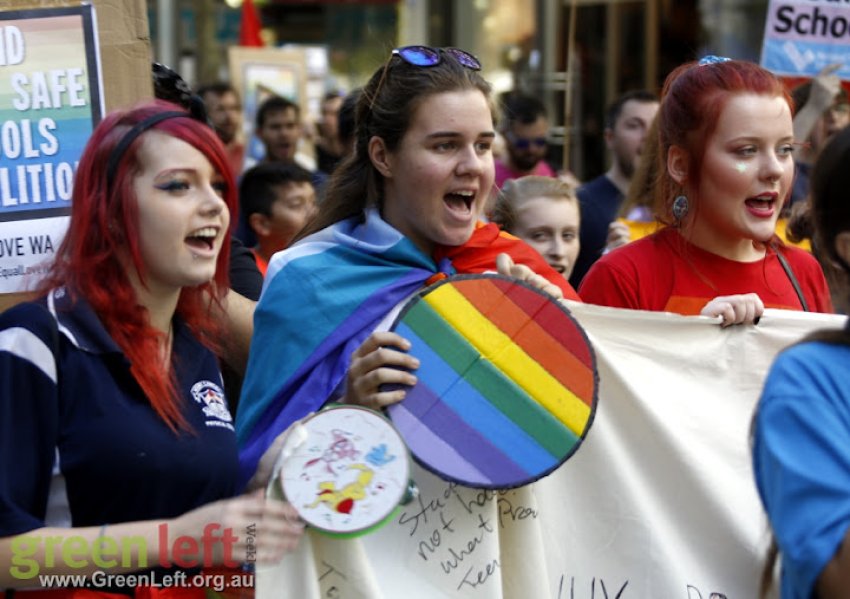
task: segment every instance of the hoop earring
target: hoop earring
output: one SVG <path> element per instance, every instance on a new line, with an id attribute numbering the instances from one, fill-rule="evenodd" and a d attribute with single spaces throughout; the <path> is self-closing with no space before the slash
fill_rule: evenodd
<path id="1" fill-rule="evenodd" d="M 679 195 L 674 200 L 672 207 L 672 212 L 676 226 L 680 225 L 682 220 L 685 218 L 689 211 L 689 201 L 685 195 Z"/>

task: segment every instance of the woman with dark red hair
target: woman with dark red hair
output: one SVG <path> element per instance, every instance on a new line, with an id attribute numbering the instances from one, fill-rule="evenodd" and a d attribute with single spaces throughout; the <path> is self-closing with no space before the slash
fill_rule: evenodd
<path id="1" fill-rule="evenodd" d="M 0 315 L 0 556 L 14 567 L 0 570 L 0 588 L 39 587 L 42 574 L 92 574 L 107 567 L 110 575 L 142 570 L 146 576 L 97 583 L 99 596 L 157 596 L 156 585 L 178 568 L 190 582 L 202 566 L 239 564 L 253 551 L 256 559 L 275 561 L 296 545 L 303 528 L 290 505 L 264 499 L 262 493 L 236 497 L 238 464 L 235 436 L 212 341 L 220 335 L 209 306 L 221 305 L 226 294 L 230 220 L 236 209 L 237 193 L 224 148 L 211 128 L 175 105 L 157 102 L 109 115 L 94 131 L 76 172 L 70 226 L 37 300 L 17 306 Z M 273 454 L 261 464 L 252 486 L 263 486 Z M 203 597 L 202 587 L 179 592 L 182 597 Z M 76 590 L 50 591 L 51 596 L 75 597 Z M 124 553 L 127 541 L 133 543 L 133 553 Z M 56 546 L 62 547 L 62 559 L 53 555 Z M 69 560 L 68 541 L 74 541 Z"/>
<path id="2" fill-rule="evenodd" d="M 753 63 L 710 56 L 675 69 L 665 81 L 658 118 L 659 143 L 654 213 L 664 228 L 652 235 L 612 251 L 597 262 L 583 281 L 578 293 L 585 302 L 615 307 L 722 317 L 723 325 L 756 322 L 766 307 L 827 312 L 833 311 L 824 275 L 816 260 L 804 250 L 784 246 L 775 234 L 776 222 L 790 192 L 794 174 L 792 101 L 775 75 Z"/>

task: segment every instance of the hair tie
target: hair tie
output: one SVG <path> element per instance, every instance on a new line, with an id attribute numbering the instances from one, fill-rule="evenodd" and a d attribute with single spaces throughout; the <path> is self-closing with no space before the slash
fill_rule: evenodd
<path id="1" fill-rule="evenodd" d="M 727 62 L 733 60 L 729 58 L 713 55 L 707 55 L 698 60 L 698 66 L 704 66 L 713 64 L 717 64 Z"/>

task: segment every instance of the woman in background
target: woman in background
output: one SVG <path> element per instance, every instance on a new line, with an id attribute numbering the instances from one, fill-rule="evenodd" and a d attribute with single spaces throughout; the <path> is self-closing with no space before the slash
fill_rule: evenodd
<path id="1" fill-rule="evenodd" d="M 783 245 L 775 235 L 776 222 L 793 181 L 793 133 L 790 98 L 779 80 L 770 72 L 750 62 L 708 57 L 696 63 L 685 64 L 672 72 L 665 82 L 658 118 L 658 177 L 655 187 L 656 215 L 666 227 L 651 235 L 613 251 L 597 262 L 582 282 L 580 294 L 585 302 L 624 308 L 720 316 L 724 325 L 756 322 L 766 307 L 827 312 L 833 311 L 823 271 L 810 253 Z"/>
<path id="2" fill-rule="evenodd" d="M 506 231 L 522 239 L 541 254 L 550 266 L 568 280 L 580 250 L 579 237 L 580 213 L 578 200 L 574 188 L 560 179 L 531 175 L 505 182 L 497 197 L 493 212 L 492 220 Z"/>

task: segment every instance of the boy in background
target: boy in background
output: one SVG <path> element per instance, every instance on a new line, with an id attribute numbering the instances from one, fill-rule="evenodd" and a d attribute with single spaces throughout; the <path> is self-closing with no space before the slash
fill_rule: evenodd
<path id="1" fill-rule="evenodd" d="M 311 173 L 295 163 L 266 162 L 258 165 L 245 172 L 240 183 L 239 195 L 241 209 L 247 224 L 256 237 L 257 243 L 252 249 L 259 269 L 264 276 L 270 259 L 277 252 L 286 248 L 316 211 L 316 196 Z"/>

